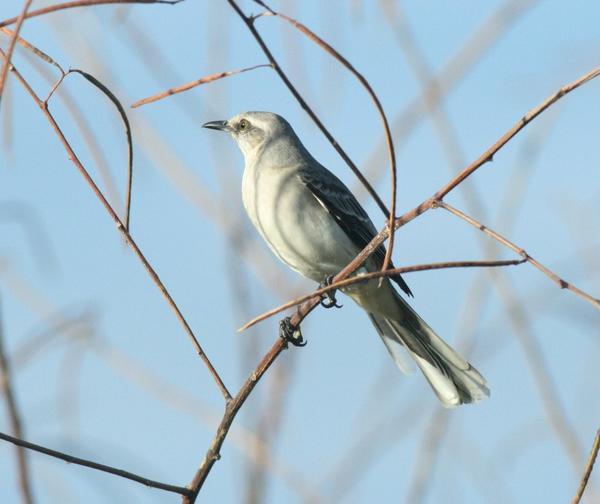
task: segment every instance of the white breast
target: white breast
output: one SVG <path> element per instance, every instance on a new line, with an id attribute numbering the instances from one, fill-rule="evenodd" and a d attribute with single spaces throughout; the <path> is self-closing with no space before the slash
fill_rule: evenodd
<path id="1" fill-rule="evenodd" d="M 243 203 L 253 224 L 279 259 L 301 274 L 318 282 L 322 281 L 326 276 L 337 273 L 341 269 L 355 256 L 358 250 L 326 210 L 302 183 L 296 174 L 297 167 L 284 167 L 268 168 L 261 164 L 261 170 L 256 170 L 254 166 L 246 166 L 243 177 L 242 188 Z"/>

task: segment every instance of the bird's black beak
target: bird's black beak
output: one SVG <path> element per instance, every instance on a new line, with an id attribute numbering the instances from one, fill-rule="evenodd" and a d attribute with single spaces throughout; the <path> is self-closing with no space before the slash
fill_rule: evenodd
<path id="1" fill-rule="evenodd" d="M 202 125 L 203 128 L 205 128 L 223 131 L 227 131 L 229 130 L 229 126 L 227 122 L 227 121 L 222 120 L 219 120 L 215 121 L 209 121 Z"/>

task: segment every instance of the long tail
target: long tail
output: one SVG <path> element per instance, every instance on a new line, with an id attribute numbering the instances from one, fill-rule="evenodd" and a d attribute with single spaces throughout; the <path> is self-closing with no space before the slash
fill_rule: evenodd
<path id="1" fill-rule="evenodd" d="M 436 394 L 445 407 L 454 407 L 466 403 L 473 403 L 483 399 L 489 395 L 489 390 L 483 377 L 477 370 L 464 360 L 445 342 L 398 296 L 398 317 L 391 318 L 372 313 L 368 314 L 392 357 L 400 369 L 405 372 L 407 368 L 405 356 L 407 351 L 423 373 Z"/>

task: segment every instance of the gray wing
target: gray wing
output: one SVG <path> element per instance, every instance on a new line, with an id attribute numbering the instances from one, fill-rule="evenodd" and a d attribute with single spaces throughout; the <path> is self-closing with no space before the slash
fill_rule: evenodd
<path id="1" fill-rule="evenodd" d="M 360 251 L 377 235 L 377 230 L 365 211 L 347 187 L 337 177 L 320 165 L 315 166 L 303 167 L 297 172 L 301 181 L 312 193 L 334 218 L 338 224 Z M 379 267 L 383 265 L 386 251 L 384 246 L 380 245 L 371 256 Z M 407 295 L 412 296 L 412 292 L 399 274 L 391 277 Z M 390 267 L 395 267 L 390 263 Z"/>

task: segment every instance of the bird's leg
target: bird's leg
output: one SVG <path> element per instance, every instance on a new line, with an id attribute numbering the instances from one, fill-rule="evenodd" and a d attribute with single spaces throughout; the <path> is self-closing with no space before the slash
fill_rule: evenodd
<path id="1" fill-rule="evenodd" d="M 344 305 L 338 304 L 335 294 L 335 290 L 331 290 L 321 295 L 321 299 L 320 303 L 323 307 L 328 309 L 333 307 L 340 308 Z M 319 285 L 319 289 L 327 287 L 332 283 L 333 279 L 333 275 L 328 275 Z"/>
<path id="2" fill-rule="evenodd" d="M 292 325 L 290 317 L 286 317 L 280 321 L 279 326 L 279 335 L 286 343 L 290 343 L 297 347 L 302 347 L 306 345 L 307 341 L 303 337 L 300 327 L 296 327 Z"/>

